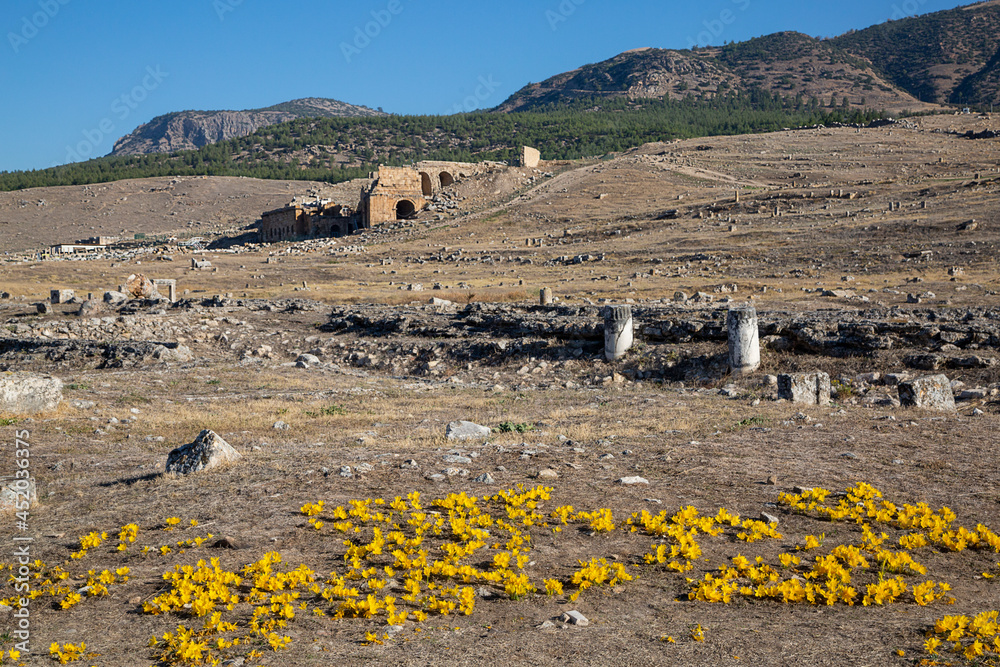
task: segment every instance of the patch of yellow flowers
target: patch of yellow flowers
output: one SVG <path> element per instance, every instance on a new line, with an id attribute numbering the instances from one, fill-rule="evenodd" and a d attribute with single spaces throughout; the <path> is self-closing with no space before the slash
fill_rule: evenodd
<path id="1" fill-rule="evenodd" d="M 50 656 L 61 664 L 67 664 L 71 662 L 75 662 L 86 656 L 91 656 L 95 654 L 86 654 L 86 645 L 83 641 L 78 645 L 67 643 L 60 646 L 58 643 L 54 642 L 49 647 Z"/>
<path id="2" fill-rule="evenodd" d="M 1000 626 L 998 622 L 999 612 L 995 610 L 981 613 L 971 618 L 963 615 L 948 615 L 936 621 L 932 629 L 928 632 L 924 648 L 927 653 L 933 656 L 939 656 L 943 653 L 952 653 L 974 664 L 987 665 L 996 665 L 1000 659 Z M 920 664 L 925 665 L 945 665 L 951 662 L 940 662 L 935 659 L 923 659 Z"/>
<path id="3" fill-rule="evenodd" d="M 617 523 L 609 508 L 581 512 L 566 504 L 546 511 L 552 488 L 519 486 L 484 498 L 457 492 L 425 503 L 418 491 L 391 499 L 369 498 L 330 508 L 321 499 L 298 508 L 311 535 L 341 545 L 338 567 L 325 576 L 304 565 L 283 565 L 281 553 L 273 552 L 232 572 L 213 559 L 176 565 L 162 576 L 169 588 L 143 604 L 145 614 L 177 617 L 181 624 L 149 640 L 154 656 L 162 665 L 217 665 L 238 651 L 249 661 L 261 655 L 260 650 L 283 651 L 291 642 L 284 629 L 302 614 L 335 619 L 370 619 L 390 626 L 458 614 L 472 616 L 478 600 L 474 585 L 492 589 L 515 601 L 541 593 L 574 601 L 587 589 L 633 581 L 638 564 L 596 557 L 579 561 L 577 569 L 543 579 L 532 578 L 533 531 L 540 529 L 556 533 L 571 525 L 606 536 L 621 530 L 648 536 L 656 540 L 641 562 L 655 570 L 685 573 L 696 568 L 703 555 L 701 539 L 720 538 L 747 545 L 783 538 L 772 523 L 744 518 L 721 507 L 713 516 L 688 505 L 671 514 L 640 511 Z M 1000 538 L 981 523 L 971 530 L 954 524 L 956 515 L 946 507 L 934 512 L 924 504 L 895 506 L 871 485 L 861 483 L 838 495 L 820 488 L 780 497 L 789 510 L 829 521 L 855 523 L 849 538 L 827 549 L 825 535 L 807 535 L 791 553 L 780 553 L 772 566 L 761 556 L 732 555 L 723 565 L 688 580 L 688 600 L 724 604 L 738 598 L 794 604 L 879 606 L 906 602 L 922 606 L 941 600 L 951 603 L 949 584 L 924 578 L 928 569 L 914 557 L 919 549 L 1000 551 Z M 975 617 L 947 616 L 937 623 L 924 644 L 930 656 L 946 649 L 969 660 L 993 659 L 1000 651 L 996 611 Z M 129 568 L 87 572 L 87 585 L 78 591 L 68 571 L 34 561 L 31 598 L 51 594 L 57 607 L 71 609 L 86 597 L 106 596 L 110 587 L 129 581 Z M 202 545 L 212 534 L 157 547 L 144 546 L 140 553 L 168 555 Z M 71 560 L 79 560 L 108 541 L 108 534 L 94 531 L 83 536 Z M 125 552 L 139 539 L 140 526 L 126 523 L 118 532 L 118 551 Z M 70 663 L 84 655 L 85 646 L 53 645 L 52 657 Z M 367 631 L 363 643 L 380 644 L 391 635 Z M 182 520 L 172 516 L 159 525 L 165 532 L 179 529 Z M 705 641 L 700 625 L 690 632 L 694 641 Z"/>

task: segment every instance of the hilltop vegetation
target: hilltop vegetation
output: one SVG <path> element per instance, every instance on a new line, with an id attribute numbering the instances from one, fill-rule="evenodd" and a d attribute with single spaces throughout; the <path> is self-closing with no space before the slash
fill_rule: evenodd
<path id="1" fill-rule="evenodd" d="M 758 89 L 747 93 L 736 93 L 705 100 L 642 100 L 582 98 L 570 104 L 538 112 L 506 114 L 476 113 L 447 116 L 388 116 L 364 118 L 300 119 L 267 127 L 250 135 L 179 153 L 108 157 L 43 170 L 0 174 L 0 190 L 105 182 L 129 178 L 206 175 L 337 182 L 363 176 L 379 164 L 402 164 L 422 159 L 470 161 L 512 159 L 520 145 L 538 146 L 546 159 L 573 159 L 622 151 L 649 142 L 701 136 L 728 135 L 772 131 L 787 127 L 840 122 L 866 122 L 882 115 L 878 112 L 846 109 L 842 102 L 832 108 L 818 100 L 774 95 Z"/>
<path id="2" fill-rule="evenodd" d="M 866 58 L 895 85 L 926 102 L 965 104 L 986 104 L 999 101 L 1000 81 L 994 76 L 989 87 L 975 86 L 974 82 L 984 78 L 985 70 L 996 69 L 995 57 L 998 53 L 997 36 L 1000 32 L 1000 4 L 992 2 L 887 22 L 835 38 L 832 43 L 838 47 Z"/>

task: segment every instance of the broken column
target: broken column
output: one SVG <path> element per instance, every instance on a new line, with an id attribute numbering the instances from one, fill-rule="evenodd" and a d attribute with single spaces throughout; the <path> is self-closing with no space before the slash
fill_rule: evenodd
<path id="1" fill-rule="evenodd" d="M 622 358 L 631 347 L 633 343 L 633 321 L 631 307 L 627 305 L 621 306 L 608 306 L 603 310 L 605 333 L 605 356 L 608 361 L 613 361 Z"/>
<path id="2" fill-rule="evenodd" d="M 553 297 L 551 288 L 546 287 L 541 289 L 540 294 L 540 305 L 545 306 L 553 304 Z"/>
<path id="3" fill-rule="evenodd" d="M 749 304 L 732 307 L 728 312 L 727 321 L 730 371 L 736 375 L 751 373 L 760 366 L 760 353 L 758 320 L 755 308 Z"/>

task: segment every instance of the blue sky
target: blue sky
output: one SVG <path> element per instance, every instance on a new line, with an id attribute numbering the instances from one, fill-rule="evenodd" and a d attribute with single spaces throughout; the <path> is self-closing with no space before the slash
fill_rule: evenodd
<path id="1" fill-rule="evenodd" d="M 815 36 L 830 36 L 910 14 L 932 12 L 969 3 L 950 0 L 841 0 L 837 2 L 804 2 L 800 0 L 639 0 L 625 3 L 606 0 L 513 0 L 485 3 L 451 0 L 364 0 L 350 3 L 331 0 L 181 0 L 169 3 L 128 0 L 4 0 L 0 28 L 0 170 L 34 169 L 109 154 L 116 139 L 159 114 L 190 109 L 241 109 L 262 107 L 301 97 L 330 97 L 395 113 L 438 114 L 495 106 L 524 85 L 638 47 L 683 48 L 742 40 L 782 30 L 795 30 Z"/>

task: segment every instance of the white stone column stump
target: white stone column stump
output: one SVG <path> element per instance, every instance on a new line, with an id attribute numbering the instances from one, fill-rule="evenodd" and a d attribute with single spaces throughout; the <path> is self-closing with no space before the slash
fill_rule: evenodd
<path id="1" fill-rule="evenodd" d="M 540 294 L 540 305 L 545 306 L 553 304 L 553 296 L 551 288 L 546 287 L 541 289 Z"/>
<path id="2" fill-rule="evenodd" d="M 734 374 L 739 375 L 751 373 L 760 366 L 760 350 L 758 320 L 755 308 L 751 305 L 747 304 L 733 307 L 728 311 L 727 320 L 730 371 Z"/>
<path id="3" fill-rule="evenodd" d="M 605 348 L 605 356 L 608 361 L 614 361 L 623 357 L 632 346 L 634 341 L 633 334 L 633 321 L 631 307 L 627 305 L 621 306 L 609 306 L 604 308 Z"/>

